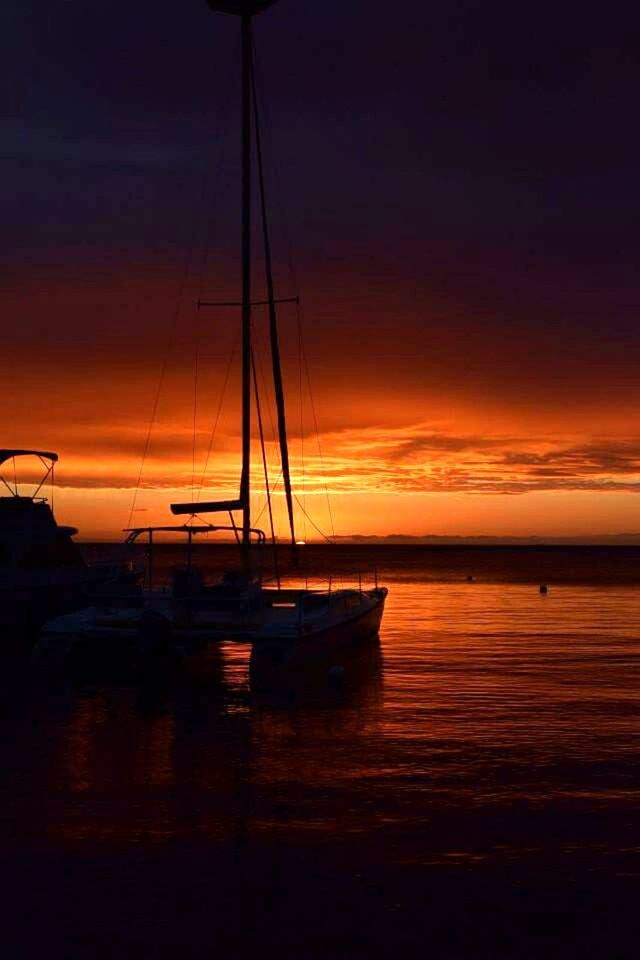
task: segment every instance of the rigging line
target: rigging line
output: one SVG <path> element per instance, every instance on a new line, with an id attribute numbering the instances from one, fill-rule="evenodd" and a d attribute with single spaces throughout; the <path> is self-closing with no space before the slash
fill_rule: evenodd
<path id="1" fill-rule="evenodd" d="M 230 521 L 234 534 L 237 545 L 240 545 L 241 543 L 240 537 L 237 528 L 233 515 L 232 511 L 229 511 L 229 515 Z"/>
<path id="2" fill-rule="evenodd" d="M 258 173 L 259 193 L 267 292 L 268 299 L 269 325 L 273 380 L 277 411 L 279 445 L 285 485 L 285 494 L 293 553 L 296 557 L 296 544 L 286 424 L 286 413 L 279 343 L 271 251 L 261 139 L 260 122 L 255 80 L 255 50 L 252 44 L 252 68 L 251 73 L 254 110 L 254 118 L 256 153 Z"/>
<path id="3" fill-rule="evenodd" d="M 194 500 L 196 461 L 196 443 L 197 421 L 198 380 L 199 342 L 199 330 L 198 315 L 196 311 L 196 318 L 194 344 L 194 377 L 193 400 L 193 426 L 192 449 L 192 481 L 191 486 L 192 492 L 191 497 L 192 501 Z"/>
<path id="4" fill-rule="evenodd" d="M 272 125 L 270 118 L 267 98 L 264 94 L 264 86 L 263 73 L 257 52 L 254 47 L 254 75 L 256 79 L 256 104 L 259 96 L 261 114 L 264 118 L 264 125 L 271 164 L 275 182 L 274 194 L 279 216 L 286 252 L 290 283 L 294 293 L 299 294 L 298 280 L 293 251 L 293 245 L 284 203 L 282 199 L 284 192 L 282 188 L 282 180 L 277 151 L 270 149 L 272 139 L 271 132 Z"/>
<path id="5" fill-rule="evenodd" d="M 198 299 L 197 304 L 197 308 L 212 307 L 242 307 L 242 301 L 206 301 Z M 273 303 L 278 304 L 285 304 L 297 302 L 299 298 L 297 295 L 292 297 L 284 297 L 274 298 Z M 271 300 L 251 300 L 251 307 L 270 305 Z"/>
<path id="6" fill-rule="evenodd" d="M 152 409 L 144 444 L 140 466 L 129 513 L 127 527 L 131 527 L 145 465 L 148 455 L 154 426 L 156 421 L 160 398 L 166 377 L 169 361 L 169 356 L 174 340 L 176 326 L 182 309 L 182 305 L 192 265 L 196 243 L 198 223 L 198 214 L 205 204 L 210 171 L 209 164 L 206 164 L 203 173 L 198 206 L 193 214 L 191 232 L 174 310 L 172 311 L 165 351 L 158 382 L 152 405 Z M 221 123 L 221 114 L 217 114 Z"/>
<path id="7" fill-rule="evenodd" d="M 195 335 L 194 356 L 193 434 L 192 455 L 192 501 L 194 497 L 196 476 L 197 412 L 198 394 L 199 354 L 201 331 L 199 308 L 203 294 L 213 230 L 214 212 L 218 198 L 220 175 L 228 147 L 228 138 L 222 135 L 228 124 L 230 98 L 224 98 L 222 109 L 219 112 L 214 136 L 217 149 L 217 157 L 212 163 L 214 175 L 204 184 L 213 183 L 213 188 L 209 191 L 205 189 L 202 195 L 202 206 L 205 211 L 205 232 L 197 280 L 197 297 L 194 306 Z M 233 56 L 234 63 L 239 59 L 240 38 L 236 38 Z M 211 450 L 210 445 L 203 477 L 206 471 Z"/>
<path id="8" fill-rule="evenodd" d="M 328 543 L 333 544 L 334 542 L 331 538 L 324 533 L 317 525 L 312 518 L 307 512 L 304 507 L 297 495 L 295 495 L 295 499 L 303 512 L 305 516 L 316 531 Z"/>
<path id="9" fill-rule="evenodd" d="M 175 306 L 171 318 L 166 346 L 157 387 L 153 401 L 151 415 L 145 439 L 140 466 L 129 515 L 127 526 L 131 526 L 145 465 L 148 455 L 154 426 L 156 421 L 160 398 L 166 377 L 169 363 L 169 354 L 173 345 L 176 327 L 182 308 L 183 301 L 192 265 L 196 243 L 198 224 L 198 212 L 205 206 L 210 173 L 210 168 L 207 162 L 203 171 L 198 207 L 193 216 L 191 234 Z M 221 114 L 219 114 L 219 130 L 222 123 Z"/>
<path id="10" fill-rule="evenodd" d="M 302 347 L 303 359 L 306 375 L 310 402 L 316 435 L 316 438 L 327 505 L 331 528 L 332 537 L 335 538 L 335 530 L 332 510 L 328 487 L 327 476 L 320 440 L 320 434 L 316 410 L 311 383 L 310 370 L 307 355 L 304 344 L 304 338 L 302 338 Z"/>
<path id="11" fill-rule="evenodd" d="M 198 275 L 198 291 L 193 313 L 194 319 L 194 376 L 193 409 L 192 467 L 192 501 L 194 497 L 196 470 L 196 447 L 198 391 L 199 357 L 200 337 L 201 333 L 200 324 L 199 303 L 203 293 L 204 279 L 208 258 L 212 227 L 213 213 L 210 214 L 205 223 L 205 235 L 201 260 Z M 221 137 L 222 119 L 220 119 L 216 139 L 221 144 L 219 152 L 217 172 L 219 173 L 222 163 L 225 139 Z M 203 208 L 213 203 L 213 197 L 207 198 L 207 191 L 208 182 L 205 176 L 201 200 Z"/>
<path id="12" fill-rule="evenodd" d="M 160 398 L 166 377 L 171 349 L 173 342 L 178 319 L 181 311 L 184 294 L 187 284 L 192 256 L 195 228 L 194 227 L 188 253 L 184 265 L 175 305 L 172 312 L 167 341 L 159 378 L 153 402 L 152 409 L 144 444 L 140 466 L 129 515 L 127 527 L 131 527 L 143 473 L 150 445 L 153 430 L 156 420 Z"/>
<path id="13" fill-rule="evenodd" d="M 263 397 L 266 398 L 266 405 L 267 413 L 271 430 L 271 442 L 277 443 L 277 435 L 271 407 L 272 397 L 269 388 L 269 381 L 265 374 L 261 349 L 262 345 L 256 335 L 253 340 L 256 348 L 256 364 L 260 380 Z M 272 494 L 284 476 L 282 468 L 281 468 L 276 482 L 272 487 Z M 258 519 L 262 516 L 267 505 L 266 498 L 258 513 Z M 258 332 L 254 328 L 254 333 Z"/>
<path id="14" fill-rule="evenodd" d="M 35 499 L 38 494 L 40 490 L 46 482 L 50 476 L 53 465 L 53 463 L 47 467 L 46 472 L 36 487 L 31 497 Z"/>
<path id="15" fill-rule="evenodd" d="M 264 366 L 261 352 L 259 348 L 256 352 L 256 361 L 258 368 L 258 376 L 260 380 L 262 393 L 269 418 L 269 425 L 271 429 L 271 438 L 270 442 L 274 447 L 278 442 L 278 437 L 275 424 L 273 418 L 272 404 L 275 402 L 269 389 L 269 381 L 264 371 Z M 284 472 L 281 465 L 276 483 L 272 485 L 271 492 L 275 493 L 279 483 L 284 479 Z M 266 499 L 260 508 L 258 516 L 261 517 L 265 510 L 267 504 Z M 258 347 L 262 346 L 258 343 Z"/>
<path id="16" fill-rule="evenodd" d="M 272 400 L 269 389 L 269 383 L 265 375 L 262 359 L 261 349 L 261 345 L 257 337 L 254 337 L 253 341 L 255 348 L 255 364 L 257 368 L 258 377 L 257 378 L 260 382 L 260 387 L 264 401 L 271 430 L 271 443 L 276 444 L 277 440 L 276 428 L 275 428 L 271 406 Z M 280 475 L 282 478 L 283 474 L 281 469 Z"/>
<path id="17" fill-rule="evenodd" d="M 271 407 L 271 396 L 268 387 L 268 381 L 264 372 L 264 368 L 262 360 L 262 356 L 260 351 L 258 348 L 257 355 L 257 362 L 258 370 L 262 384 L 263 394 L 266 398 L 267 407 L 266 407 L 271 430 L 271 439 L 273 443 L 277 442 L 277 435 Z"/>
<path id="18" fill-rule="evenodd" d="M 223 98 L 223 106 L 218 115 L 218 122 L 216 130 L 216 142 L 218 146 L 217 167 L 214 163 L 214 169 L 219 173 L 228 150 L 229 138 L 222 135 L 228 124 L 232 96 Z M 206 205 L 211 204 L 211 209 L 206 220 L 205 234 L 199 273 L 198 292 L 197 303 L 202 299 L 205 276 L 208 262 L 213 224 L 215 204 L 215 190 Z M 234 64 L 239 63 L 240 37 L 236 37 L 232 59 Z M 236 71 L 232 70 L 232 76 L 236 77 Z M 218 183 L 217 176 L 214 181 Z"/>
<path id="19" fill-rule="evenodd" d="M 199 502 L 205 481 L 217 429 L 220 418 L 225 395 L 230 375 L 232 364 L 237 350 L 238 340 L 236 339 L 232 346 L 227 364 L 215 419 L 212 428 L 203 472 L 201 476 L 196 502 Z"/>
<path id="20" fill-rule="evenodd" d="M 301 453 L 301 471 L 302 481 L 301 488 L 305 506 L 306 504 L 306 486 L 305 465 L 304 442 L 304 425 L 303 406 L 304 402 L 303 389 L 302 348 L 302 337 L 301 314 L 300 304 L 298 302 L 296 313 L 298 340 L 299 389 L 300 409 L 300 431 Z M 304 526 L 304 539 L 306 539 L 306 520 Z M 304 516 L 307 517 L 306 509 L 303 509 Z"/>
<path id="21" fill-rule="evenodd" d="M 267 506 L 266 498 L 253 522 L 257 525 L 263 514 Z M 282 470 L 276 480 L 274 484 L 271 485 L 271 492 L 273 496 L 283 478 Z"/>
<path id="22" fill-rule="evenodd" d="M 267 461 L 264 438 L 263 425 L 256 370 L 254 351 L 252 347 L 251 354 L 251 359 L 253 376 L 255 400 L 263 465 L 266 493 L 269 515 L 270 526 L 273 549 L 274 571 L 278 587 L 280 587 L 280 581 L 277 552 L 271 497 L 269 482 Z"/>

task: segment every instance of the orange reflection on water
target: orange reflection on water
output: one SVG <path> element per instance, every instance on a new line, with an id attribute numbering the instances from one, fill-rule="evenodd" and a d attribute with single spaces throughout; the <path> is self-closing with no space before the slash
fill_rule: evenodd
<path id="1" fill-rule="evenodd" d="M 294 688 L 277 697 L 255 698 L 248 687 L 248 648 L 227 643 L 203 663 L 204 671 L 152 692 L 117 686 L 97 688 L 90 696 L 72 692 L 65 712 L 40 704 L 40 729 L 47 729 L 50 747 L 46 761 L 21 770 L 24 787 L 40 798 L 29 814 L 45 821 L 49 837 L 72 841 L 164 842 L 169 838 L 243 838 L 298 834 L 319 837 L 333 831 L 374 841 L 382 829 L 400 830 L 407 844 L 403 856 L 460 856 L 460 838 L 433 830 L 442 819 L 494 810 L 498 823 L 514 804 L 608 804 L 608 809 L 624 808 L 635 790 L 628 773 L 639 764 L 640 595 L 632 588 L 554 587 L 543 597 L 535 585 L 401 582 L 392 582 L 380 643 L 344 659 L 344 679 L 336 685 L 321 675 L 312 688 Z M 13 735 L 26 751 L 33 733 L 16 718 Z"/>

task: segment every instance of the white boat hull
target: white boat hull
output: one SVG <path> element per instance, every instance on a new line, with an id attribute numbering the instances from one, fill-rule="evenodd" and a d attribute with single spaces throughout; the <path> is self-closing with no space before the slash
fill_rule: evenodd
<path id="1" fill-rule="evenodd" d="M 143 607 L 124 607 L 117 609 L 90 607 L 51 621 L 44 626 L 33 654 L 34 663 L 41 667 L 65 667 L 73 664 L 124 670 L 146 659 L 159 659 L 159 654 L 165 654 L 169 660 L 199 651 L 208 643 L 229 640 L 249 643 L 273 660 L 309 659 L 343 646 L 357 643 L 378 633 L 387 593 L 385 587 L 367 591 L 345 590 L 325 595 L 303 591 L 265 591 L 261 604 L 252 610 L 237 609 L 235 618 L 228 608 L 218 610 L 203 603 L 174 602 L 167 595 L 147 597 Z M 312 607 L 307 615 L 288 600 L 295 597 L 306 600 Z"/>

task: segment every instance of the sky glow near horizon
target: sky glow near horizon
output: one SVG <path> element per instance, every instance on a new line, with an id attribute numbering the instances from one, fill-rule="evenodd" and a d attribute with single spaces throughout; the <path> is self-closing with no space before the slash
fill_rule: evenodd
<path id="1" fill-rule="evenodd" d="M 257 21 L 256 30 L 269 107 L 267 138 L 278 294 L 300 292 L 314 406 L 304 378 L 301 392 L 295 310 L 283 307 L 280 320 L 296 493 L 322 532 L 340 534 L 580 535 L 640 530 L 640 431 L 638 425 L 638 196 L 635 182 L 640 146 L 628 131 L 640 90 L 638 61 L 596 17 L 540 7 L 531 23 L 504 4 L 464 5 L 425 13 L 424 3 L 408 3 L 402 17 L 335 2 L 307 12 L 283 1 Z M 199 294 L 224 299 L 237 297 L 236 41 L 232 18 L 213 18 L 202 1 L 176 15 L 144 0 L 134 12 L 120 0 L 98 13 L 69 4 L 54 14 L 39 0 L 29 10 L 9 0 L 6 60 L 16 79 L 2 136 L 9 214 L 2 228 L 9 269 L 3 293 L 7 322 L 1 444 L 59 451 L 57 513 L 87 537 L 116 537 L 127 523 L 161 368 L 167 364 L 133 522 L 168 522 L 170 500 L 238 492 L 237 317 L 193 309 Z M 273 481 L 279 474 L 270 391 L 266 388 L 264 416 Z M 255 330 L 261 385 L 268 369 L 264 312 L 256 311 Z M 257 442 L 254 478 L 256 516 L 264 500 Z M 298 534 L 305 540 L 317 536 L 297 504 Z M 285 521 L 280 488 L 275 489 L 279 532 Z M 198 379 L 194 446 L 194 366 L 197 353 Z M 293 245 L 296 275 L 290 273 L 287 236 Z M 553 39 L 544 31 L 545 15 L 554 17 Z M 211 456 L 206 451 L 220 410 Z M 257 254 L 256 293 L 263 288 Z M 91 56 L 81 38 L 92 35 Z"/>

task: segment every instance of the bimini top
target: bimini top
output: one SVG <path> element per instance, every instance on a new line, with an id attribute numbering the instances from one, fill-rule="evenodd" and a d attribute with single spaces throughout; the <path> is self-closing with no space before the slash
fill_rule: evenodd
<path id="1" fill-rule="evenodd" d="M 0 449 L 0 465 L 15 457 L 26 456 L 36 456 L 48 460 L 54 463 L 58 461 L 58 453 L 34 450 L 16 449 Z"/>
<path id="2" fill-rule="evenodd" d="M 243 16 L 251 16 L 256 15 L 264 11 L 274 4 L 277 0 L 207 0 L 208 5 L 212 10 L 221 12 Z"/>

